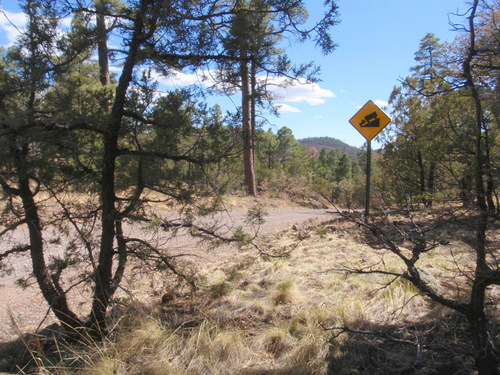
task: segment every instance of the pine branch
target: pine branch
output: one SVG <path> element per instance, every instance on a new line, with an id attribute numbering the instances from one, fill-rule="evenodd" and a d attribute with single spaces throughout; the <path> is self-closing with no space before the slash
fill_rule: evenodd
<path id="1" fill-rule="evenodd" d="M 2 253 L 0 253 L 0 261 L 1 261 L 9 256 L 13 254 L 18 254 L 27 252 L 31 250 L 31 246 L 29 245 L 20 245 L 15 247 L 14 247 Z"/>

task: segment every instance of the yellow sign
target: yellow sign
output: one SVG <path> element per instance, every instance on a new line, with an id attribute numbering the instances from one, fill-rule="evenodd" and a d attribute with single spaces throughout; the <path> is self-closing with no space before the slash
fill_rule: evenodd
<path id="1" fill-rule="evenodd" d="M 371 141 L 385 126 L 391 122 L 391 120 L 376 104 L 369 100 L 349 121 L 365 138 L 367 141 Z"/>

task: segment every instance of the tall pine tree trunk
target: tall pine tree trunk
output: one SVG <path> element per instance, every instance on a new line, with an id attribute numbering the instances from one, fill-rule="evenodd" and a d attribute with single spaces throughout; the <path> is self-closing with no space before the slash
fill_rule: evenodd
<path id="1" fill-rule="evenodd" d="M 252 101 L 250 89 L 250 76 L 249 72 L 247 52 L 245 47 L 241 48 L 240 72 L 242 88 L 242 122 L 243 144 L 244 171 L 245 181 L 245 187 L 247 195 L 257 196 L 255 176 L 254 156 L 253 139 L 253 133 L 251 115 L 251 103 Z"/>
<path id="2" fill-rule="evenodd" d="M 96 29 L 98 53 L 99 74 L 101 85 L 106 86 L 111 83 L 110 78 L 109 67 L 108 44 L 107 46 L 108 38 L 108 32 L 106 26 L 105 12 L 106 10 L 106 0 L 95 0 L 94 4 L 96 11 Z M 109 113 L 111 110 L 111 101 L 108 99 L 104 99 L 102 105 Z"/>
<path id="3" fill-rule="evenodd" d="M 107 35 L 107 30 L 105 22 L 105 10 L 106 12 L 105 0 L 95 0 L 94 4 L 96 11 L 96 32 L 97 36 L 98 58 L 100 73 L 100 81 L 102 85 L 106 85 L 110 83 L 109 66 L 108 56 Z"/>
<path id="4" fill-rule="evenodd" d="M 257 97 L 256 88 L 257 84 L 256 79 L 257 69 L 256 64 L 254 59 L 252 59 L 251 64 L 251 131 L 252 135 L 251 139 L 251 143 L 253 158 L 253 164 L 255 169 L 255 146 L 256 124 L 256 103 Z"/>

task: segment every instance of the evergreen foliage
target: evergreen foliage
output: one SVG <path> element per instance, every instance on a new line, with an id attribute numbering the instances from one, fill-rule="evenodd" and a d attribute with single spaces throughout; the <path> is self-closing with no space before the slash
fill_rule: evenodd
<path id="1" fill-rule="evenodd" d="M 329 137 L 306 137 L 308 138 L 299 139 L 298 141 L 307 147 L 314 147 L 318 150 L 321 150 L 322 148 L 326 148 L 329 150 L 335 148 L 346 153 L 350 156 L 353 161 L 356 161 L 360 150 L 359 148 L 349 145 L 342 141 L 335 138 Z"/>
<path id="2" fill-rule="evenodd" d="M 0 261 L 19 253 L 30 252 L 33 272 L 45 300 L 72 336 L 86 327 L 95 335 L 105 335 L 107 311 L 130 263 L 134 262 L 173 273 L 193 289 L 197 287 L 196 275 L 180 267 L 166 245 L 147 238 L 136 238 L 130 228 L 139 225 L 149 226 L 152 231 L 188 230 L 192 235 L 215 240 L 241 243 L 250 236 L 240 230 L 223 236 L 213 227 L 194 225 L 194 219 L 221 210 L 220 197 L 226 192 L 239 190 L 241 178 L 242 137 L 246 131 L 237 114 L 224 115 L 219 107 L 207 108 L 198 92 L 189 90 L 161 91 L 157 80 L 179 69 L 224 66 L 223 62 L 248 64 L 250 57 L 262 69 L 280 67 L 279 73 L 291 72 L 292 67 L 274 46 L 287 28 L 300 33 L 297 27 L 307 20 L 302 2 L 266 1 L 247 6 L 246 2 L 176 0 L 169 3 L 144 0 L 132 3 L 96 0 L 91 4 L 50 2 L 34 0 L 24 0 L 20 3 L 27 16 L 27 27 L 13 47 L 1 53 L 0 94 L 1 117 L 0 182 L 3 206 L 1 235 L 6 236 L 25 226 L 29 235 L 1 253 Z M 269 135 L 269 141 L 277 146 L 267 146 L 269 172 L 278 165 L 280 172 L 297 179 L 306 174 L 307 164 L 303 149 L 287 128 L 276 137 Z M 335 22 L 336 4 L 329 0 L 324 17 L 311 33 L 301 33 L 304 39 L 313 38 L 326 52 L 334 48 L 328 30 Z M 76 313 L 73 309 L 68 290 L 84 284 L 92 294 L 90 311 Z M 69 245 L 61 255 L 48 257 L 47 230 L 69 238 Z M 265 26 L 261 34 L 249 35 L 247 22 Z M 173 207 L 180 214 L 178 218 L 165 217 L 164 210 Z M 70 29 L 60 28 L 60 21 L 66 17 L 73 19 Z M 228 74 L 220 76 L 226 84 L 236 84 Z M 119 48 L 110 49 L 110 43 L 121 43 Z M 253 135 L 247 139 L 253 148 L 255 141 Z M 307 68 L 297 70 L 296 74 L 306 73 Z M 111 41 L 118 34 L 120 39 Z"/>

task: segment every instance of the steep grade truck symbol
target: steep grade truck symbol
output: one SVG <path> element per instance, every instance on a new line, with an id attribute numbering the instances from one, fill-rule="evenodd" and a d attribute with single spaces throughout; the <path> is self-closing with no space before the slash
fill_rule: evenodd
<path id="1" fill-rule="evenodd" d="M 364 128 L 365 127 L 379 127 L 380 125 L 380 119 L 377 114 L 376 111 L 365 116 L 364 118 L 359 125 Z"/>
<path id="2" fill-rule="evenodd" d="M 369 100 L 349 121 L 360 133 L 367 141 L 371 141 L 391 120 L 373 101 Z"/>

